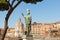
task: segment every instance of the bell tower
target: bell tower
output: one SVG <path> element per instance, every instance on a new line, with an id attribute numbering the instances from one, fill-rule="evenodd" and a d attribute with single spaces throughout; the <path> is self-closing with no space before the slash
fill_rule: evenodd
<path id="1" fill-rule="evenodd" d="M 24 32 L 24 27 L 23 22 L 22 24 L 20 17 L 16 25 L 15 30 L 15 37 L 22 37 L 22 36 Z"/>

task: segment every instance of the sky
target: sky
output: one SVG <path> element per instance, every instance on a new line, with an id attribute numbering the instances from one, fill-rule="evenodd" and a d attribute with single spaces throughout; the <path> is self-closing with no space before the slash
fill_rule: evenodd
<path id="1" fill-rule="evenodd" d="M 27 9 L 30 9 L 30 13 L 32 18 L 32 22 L 43 23 L 49 23 L 60 22 L 60 0 L 44 0 L 41 2 L 36 3 L 38 4 L 31 4 L 29 3 L 27 4 L 23 2 L 20 4 L 19 5 L 12 13 L 9 19 L 8 24 L 9 27 L 16 27 L 16 23 L 17 23 L 19 18 L 21 18 L 21 20 L 23 23 L 24 25 L 25 23 L 25 21 L 21 14 L 22 12 L 26 17 L 26 13 Z M 0 28 L 3 28 L 4 26 L 4 22 L 7 12 L 8 11 L 0 11 Z"/>

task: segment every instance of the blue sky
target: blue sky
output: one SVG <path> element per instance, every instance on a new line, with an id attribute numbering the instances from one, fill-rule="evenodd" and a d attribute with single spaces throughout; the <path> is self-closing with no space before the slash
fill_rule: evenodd
<path id="1" fill-rule="evenodd" d="M 20 17 L 22 21 L 24 24 L 24 19 L 21 14 L 21 13 L 25 13 L 23 14 L 26 15 L 26 10 L 29 9 L 30 9 L 30 11 L 32 18 L 32 22 L 46 23 L 51 23 L 60 21 L 60 0 L 45 0 L 36 4 L 29 4 L 31 3 L 27 4 L 23 2 L 14 10 L 9 19 L 8 23 L 9 27 L 15 27 L 17 22 Z M 7 11 L 0 11 L 0 28 L 3 28 L 4 26 L 4 19 L 7 13 Z"/>

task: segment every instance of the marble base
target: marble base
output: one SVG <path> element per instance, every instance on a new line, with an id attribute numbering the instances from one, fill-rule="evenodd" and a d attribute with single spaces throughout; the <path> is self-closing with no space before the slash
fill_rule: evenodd
<path id="1" fill-rule="evenodd" d="M 23 40 L 33 40 L 33 36 L 31 35 L 29 36 L 24 36 Z"/>

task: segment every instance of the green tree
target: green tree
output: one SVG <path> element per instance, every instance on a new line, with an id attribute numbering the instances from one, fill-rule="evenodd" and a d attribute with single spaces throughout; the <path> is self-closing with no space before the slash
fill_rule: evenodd
<path id="1" fill-rule="evenodd" d="M 6 0 L 7 4 L 9 8 L 8 8 L 8 13 L 6 14 L 6 17 L 5 17 L 5 22 L 4 22 L 4 32 L 1 40 L 4 40 L 5 36 L 7 32 L 7 29 L 8 29 L 8 20 L 10 16 L 16 7 L 18 6 L 21 2 L 25 2 L 26 3 L 36 4 L 37 2 L 40 2 L 44 0 L 13 0 L 11 1 L 11 0 Z M 17 1 L 17 3 L 14 5 L 15 1 Z M 5 10 L 4 7 L 2 7 L 4 11 Z M 1 0 L 0 0 L 0 3 L 1 3 Z M 11 2 L 11 3 L 10 3 Z M 3 6 L 3 5 L 2 5 Z"/>

